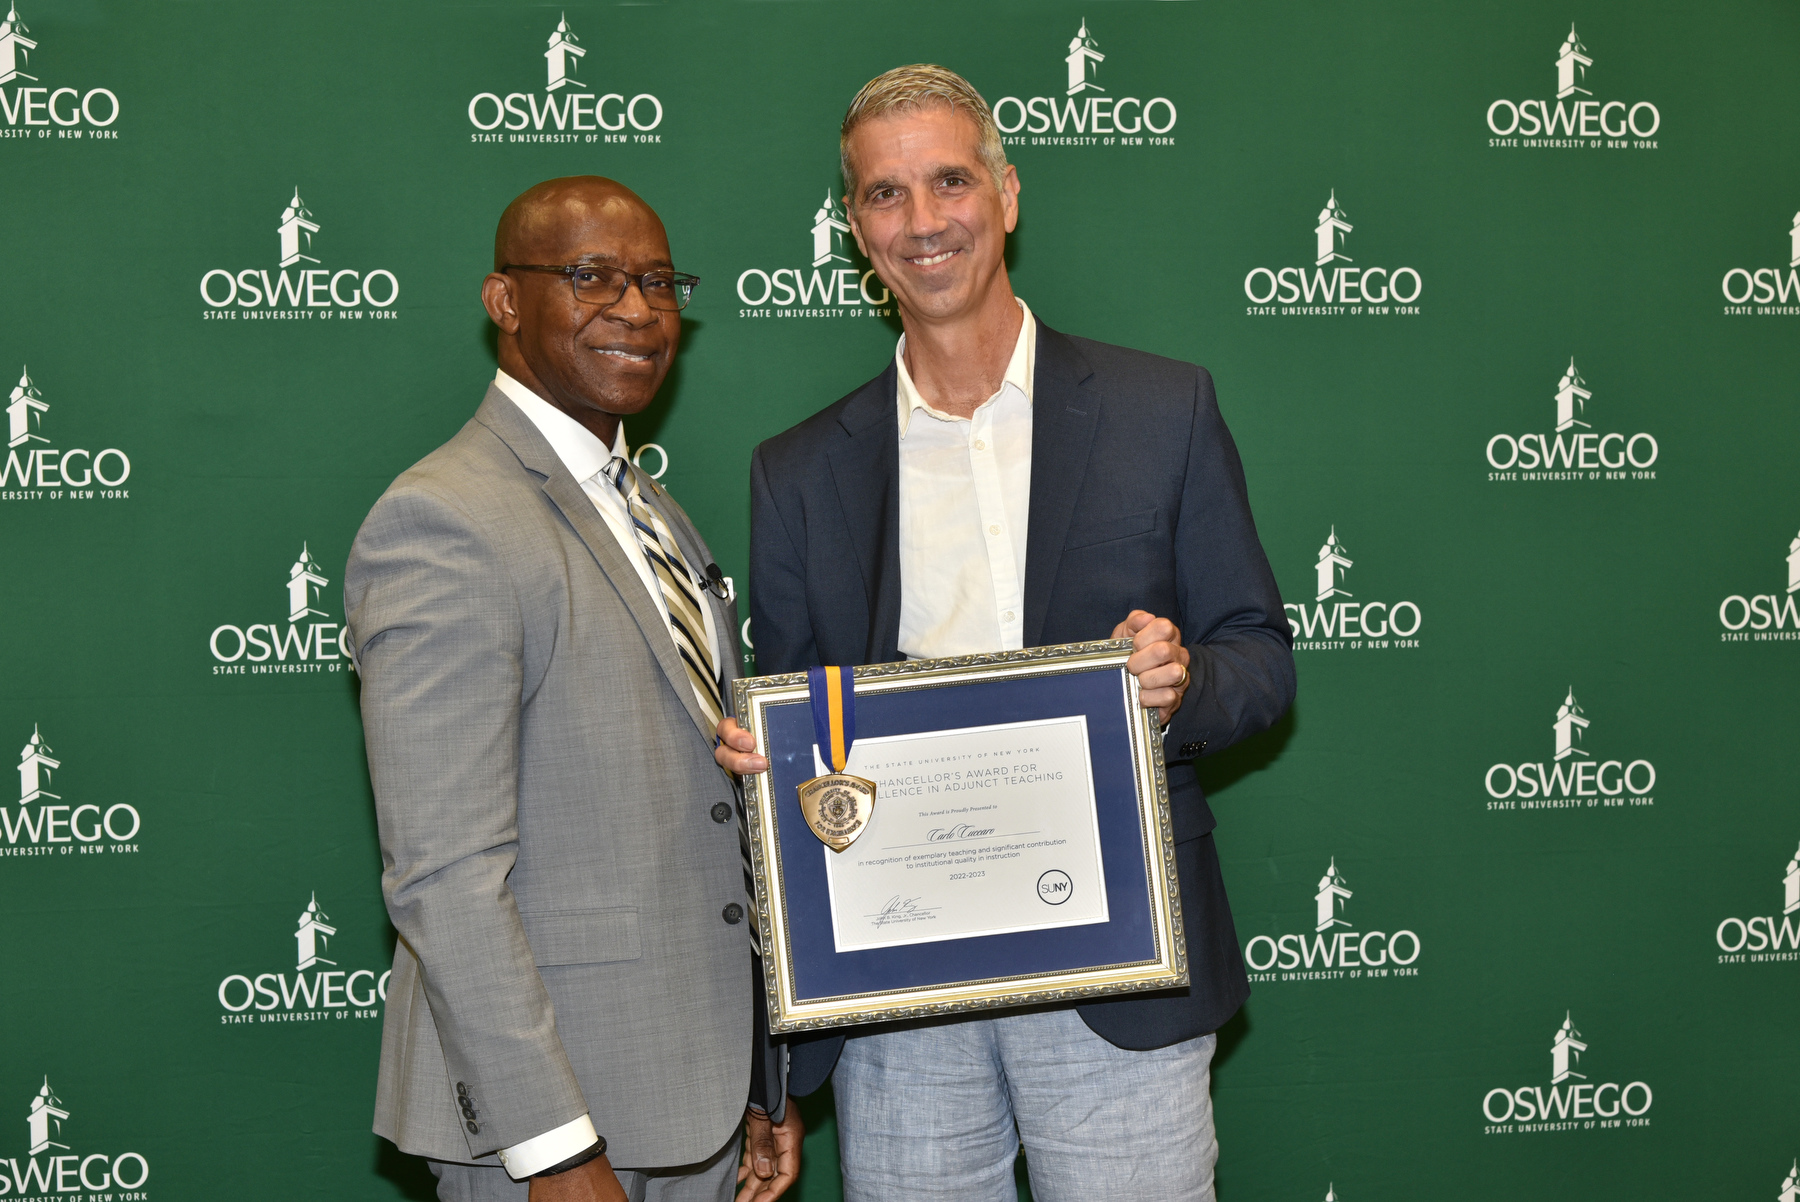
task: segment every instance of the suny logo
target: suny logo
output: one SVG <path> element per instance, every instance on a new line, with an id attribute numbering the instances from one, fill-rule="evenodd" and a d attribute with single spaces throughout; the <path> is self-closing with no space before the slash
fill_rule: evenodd
<path id="1" fill-rule="evenodd" d="M 1486 772 L 1483 783 L 1490 798 L 1487 810 L 1555 809 L 1559 808 L 1645 806 L 1654 805 L 1655 768 L 1647 759 L 1596 761 L 1584 745 L 1590 721 L 1570 690 L 1556 710 L 1552 726 L 1553 757 L 1548 770 L 1544 763 L 1494 764 Z"/>
<path id="2" fill-rule="evenodd" d="M 1353 593 L 1343 586 L 1354 562 L 1332 526 L 1325 542 L 1320 546 L 1315 564 L 1316 584 L 1314 603 L 1284 603 L 1297 650 L 1317 650 L 1415 648 L 1421 645 L 1416 637 L 1423 622 L 1420 610 L 1415 602 L 1355 601 Z"/>
<path id="3" fill-rule="evenodd" d="M 63 1141 L 71 1114 L 66 1104 L 58 1097 L 45 1076 L 42 1087 L 34 1094 L 27 1109 L 28 1159 L 8 1158 L 0 1161 L 0 1196 L 16 1190 L 19 1195 L 77 1195 L 83 1190 L 97 1192 L 111 1189 L 136 1190 L 147 1183 L 149 1170 L 146 1158 L 138 1152 L 111 1153 L 78 1151 Z M 117 1198 L 147 1198 L 148 1194 L 117 1194 Z"/>
<path id="4" fill-rule="evenodd" d="M 1410 930 L 1357 932 L 1344 914 L 1353 892 L 1332 858 L 1316 885 L 1313 932 L 1257 936 L 1245 944 L 1244 957 L 1256 981 L 1327 980 L 1418 976 L 1415 964 L 1422 950 L 1418 935 Z"/>
<path id="5" fill-rule="evenodd" d="M 1653 480 L 1659 451 L 1657 440 L 1649 433 L 1598 432 L 1588 421 L 1587 403 L 1593 398 L 1572 357 L 1555 384 L 1553 433 L 1496 434 L 1488 440 L 1485 450 L 1489 481 Z"/>
<path id="6" fill-rule="evenodd" d="M 665 115 L 659 98 L 650 93 L 638 93 L 628 98 L 621 92 L 602 92 L 578 75 L 587 52 L 563 14 L 545 42 L 546 82 L 541 104 L 538 94 L 514 91 L 503 95 L 493 91 L 477 93 L 467 105 L 468 119 L 477 132 L 470 135 L 471 142 L 515 142 L 661 143 L 661 135 L 655 132 Z"/>
<path id="7" fill-rule="evenodd" d="M 0 833 L 6 841 L 0 856 L 68 854 L 101 854 L 105 851 L 136 853 L 139 846 L 134 841 L 141 827 L 140 813 L 128 803 L 117 803 L 105 809 L 94 803 L 67 804 L 61 795 L 52 791 L 53 776 L 63 765 L 45 741 L 37 725 L 21 750 L 18 766 L 20 791 L 16 812 L 0 804 Z"/>
<path id="8" fill-rule="evenodd" d="M 221 267 L 208 270 L 200 279 L 199 292 L 208 308 L 201 315 L 208 320 L 267 319 L 393 319 L 397 315 L 390 310 L 400 292 L 396 276 L 388 269 L 327 268 L 313 255 L 315 235 L 322 229 L 296 189 L 280 214 L 276 229 L 279 252 L 274 276 L 267 268 L 246 268 L 235 273 Z"/>
<path id="9" fill-rule="evenodd" d="M 291 985 L 285 972 L 228 975 L 218 984 L 217 997 L 225 1013 L 220 1016 L 221 1024 L 261 1022 L 309 1021 L 330 1018 L 367 1018 L 379 1016 L 372 1008 L 378 1000 L 385 1001 L 390 972 L 365 968 L 346 971 L 327 955 L 330 939 L 339 933 L 318 904 L 315 892 L 298 918 L 293 935 L 295 943 L 295 974 Z"/>
<path id="10" fill-rule="evenodd" d="M 1788 859 L 1780 878 L 1782 908 L 1780 916 L 1758 916 L 1747 919 L 1727 917 L 1716 928 L 1715 940 L 1719 950 L 1718 963 L 1800 962 L 1800 849 Z"/>
<path id="11" fill-rule="evenodd" d="M 1785 269 L 1779 266 L 1754 269 L 1732 268 L 1725 273 L 1720 287 L 1728 304 L 1723 308 L 1726 315 L 1770 315 L 1787 316 L 1800 315 L 1800 212 L 1796 212 L 1790 229 L 1786 230 L 1790 260 Z"/>
<path id="12" fill-rule="evenodd" d="M 1554 108 L 1548 99 L 1494 100 L 1488 107 L 1486 117 L 1490 147 L 1524 148 L 1610 148 L 1657 149 L 1655 138 L 1661 119 L 1657 106 L 1648 101 L 1598 100 L 1585 85 L 1594 60 L 1572 26 L 1555 57 L 1556 89 Z"/>
<path id="13" fill-rule="evenodd" d="M 748 268 L 737 277 L 736 292 L 743 305 L 738 316 L 750 318 L 880 316 L 890 314 L 891 296 L 872 268 L 859 271 L 855 266 L 837 266 L 833 264 L 853 264 L 854 243 L 841 203 L 833 199 L 829 187 L 813 213 L 810 228 L 810 270 L 806 267 Z"/>
<path id="14" fill-rule="evenodd" d="M 1288 315 L 1311 316 L 1417 314 L 1422 282 L 1419 272 L 1412 267 L 1346 266 L 1356 261 L 1346 252 L 1348 236 L 1354 227 L 1332 190 L 1313 227 L 1313 263 L 1308 266 L 1255 267 L 1244 277 L 1244 295 L 1253 303 L 1245 308 L 1247 315 Z"/>
<path id="15" fill-rule="evenodd" d="M 350 659 L 346 627 L 337 622 L 308 622 L 309 618 L 326 618 L 324 591 L 330 581 L 304 541 L 301 553 L 288 570 L 284 584 L 286 623 L 221 624 L 213 630 L 207 646 L 216 662 L 211 668 L 214 676 L 254 674 L 339 672 Z"/>
<path id="16" fill-rule="evenodd" d="M 0 500 L 87 499 L 129 499 L 129 490 L 122 487 L 129 478 L 132 466 L 124 451 L 109 447 L 96 453 L 79 447 L 65 451 L 50 447 L 51 439 L 42 433 L 44 417 L 51 407 L 31 377 L 27 366 L 8 395 L 6 409 L 9 438 L 6 459 L 0 465 Z"/>
<path id="17" fill-rule="evenodd" d="M 1720 636 L 1721 642 L 1744 641 L 1800 641 L 1800 610 L 1796 604 L 1796 594 L 1800 594 L 1800 533 L 1786 544 L 1786 594 L 1729 595 L 1719 606 L 1719 619 L 1724 628 Z"/>
<path id="18" fill-rule="evenodd" d="M 9 6 L 6 18 L 0 22 L 0 115 L 5 121 L 0 138 L 118 139 L 118 131 L 110 129 L 120 114 L 118 96 L 104 87 L 51 86 L 27 71 L 38 44 L 20 17 L 16 5 Z"/>
<path id="19" fill-rule="evenodd" d="M 1040 96 L 1023 99 L 1009 94 L 992 103 L 992 114 L 1006 145 L 1173 145 L 1177 114 L 1174 103 L 1164 96 L 1143 100 L 1133 96 L 1113 97 L 1099 81 L 1099 66 L 1107 59 L 1083 19 L 1064 56 L 1066 85 L 1059 96 Z"/>
<path id="20" fill-rule="evenodd" d="M 1647 1115 L 1654 1101 L 1651 1087 L 1640 1080 L 1621 1086 L 1613 1082 L 1595 1083 L 1578 1070 L 1588 1046 L 1567 1011 L 1563 1022 L 1551 1037 L 1551 1080 L 1548 1092 L 1541 1085 L 1490 1089 L 1482 1100 L 1482 1112 L 1489 1124 L 1485 1134 L 1649 1126 Z"/>

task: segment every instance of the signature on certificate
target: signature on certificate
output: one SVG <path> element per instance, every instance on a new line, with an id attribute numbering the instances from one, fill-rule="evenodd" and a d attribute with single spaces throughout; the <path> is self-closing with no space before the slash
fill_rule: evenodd
<path id="1" fill-rule="evenodd" d="M 917 897 L 909 898 L 893 894 L 877 913 L 864 916 L 877 928 L 903 923 L 934 920 L 939 907 L 926 907 L 918 905 L 921 899 Z"/>

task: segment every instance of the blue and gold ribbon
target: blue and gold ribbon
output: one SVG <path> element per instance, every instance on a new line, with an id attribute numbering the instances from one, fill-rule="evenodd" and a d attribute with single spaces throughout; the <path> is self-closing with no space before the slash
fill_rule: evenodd
<path id="1" fill-rule="evenodd" d="M 846 668 L 832 666 L 808 668 L 808 676 L 811 707 L 816 737 L 821 756 L 827 761 L 830 771 L 842 774 L 846 769 L 848 756 L 856 736 L 854 684 L 853 670 Z"/>

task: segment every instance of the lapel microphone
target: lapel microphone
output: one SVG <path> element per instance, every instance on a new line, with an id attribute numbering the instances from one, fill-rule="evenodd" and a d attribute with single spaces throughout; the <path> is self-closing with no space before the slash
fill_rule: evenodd
<path id="1" fill-rule="evenodd" d="M 718 564 L 714 562 L 707 565 L 705 570 L 707 579 L 704 587 L 719 599 L 724 600 L 731 600 L 733 591 Z"/>

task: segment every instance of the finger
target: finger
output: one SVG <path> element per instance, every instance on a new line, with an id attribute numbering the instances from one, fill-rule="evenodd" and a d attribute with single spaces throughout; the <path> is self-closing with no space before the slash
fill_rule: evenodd
<path id="1" fill-rule="evenodd" d="M 1148 619 L 1137 628 L 1133 635 L 1134 648 L 1140 650 L 1159 643 L 1167 643 L 1174 645 L 1178 639 L 1178 632 L 1173 622 L 1166 618 L 1149 617 L 1145 615 Z"/>
<path id="2" fill-rule="evenodd" d="M 738 775 L 751 775 L 766 771 L 770 765 L 764 756 L 737 751 L 723 743 L 714 749 L 715 762 L 727 770 Z"/>
<path id="3" fill-rule="evenodd" d="M 748 1141 L 749 1160 L 756 1177 L 766 1181 L 775 1175 L 776 1151 L 769 1123 L 756 1124 L 758 1129 L 752 1131 Z"/>
<path id="4" fill-rule="evenodd" d="M 726 717 L 720 722 L 717 733 L 724 742 L 739 751 L 752 752 L 756 750 L 754 736 L 742 728 L 733 717 Z"/>

